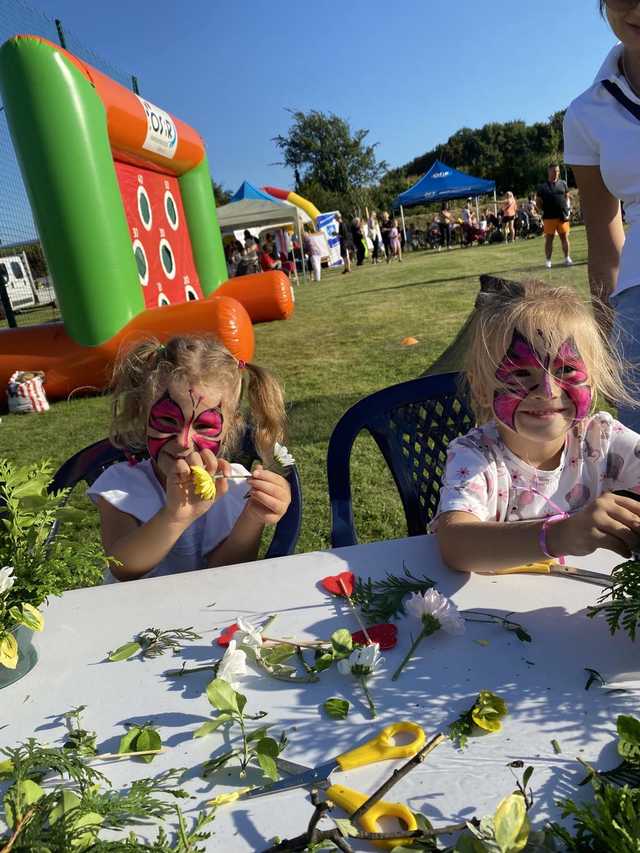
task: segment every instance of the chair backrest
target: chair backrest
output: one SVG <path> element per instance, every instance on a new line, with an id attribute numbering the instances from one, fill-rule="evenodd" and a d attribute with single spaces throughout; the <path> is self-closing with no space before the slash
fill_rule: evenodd
<path id="1" fill-rule="evenodd" d="M 441 480 L 444 472 L 448 445 L 453 439 L 469 430 L 476 423 L 473 414 L 461 395 L 458 387 L 459 373 L 449 373 L 436 376 L 420 377 L 376 392 L 353 405 L 338 422 L 329 441 L 327 464 L 329 493 L 332 519 L 331 540 L 332 547 L 357 544 L 353 514 L 350 475 L 350 455 L 356 437 L 363 430 L 367 430 L 377 443 L 393 475 L 405 512 L 408 536 L 426 533 L 427 525 L 437 510 Z"/>
<path id="2" fill-rule="evenodd" d="M 49 492 L 55 492 L 65 488 L 72 489 L 83 480 L 88 486 L 92 484 L 102 472 L 112 464 L 125 460 L 124 451 L 114 447 L 108 439 L 103 439 L 81 450 L 65 462 L 55 474 L 49 487 Z M 302 492 L 298 470 L 295 465 L 287 469 L 287 476 L 291 490 L 291 502 L 284 516 L 276 526 L 272 540 L 264 558 L 287 556 L 294 553 L 300 531 L 302 515 Z M 244 434 L 239 452 L 234 455 L 234 460 L 242 463 L 248 468 L 259 458 L 251 436 L 251 432 L 248 428 Z M 55 535 L 56 525 L 51 535 Z"/>

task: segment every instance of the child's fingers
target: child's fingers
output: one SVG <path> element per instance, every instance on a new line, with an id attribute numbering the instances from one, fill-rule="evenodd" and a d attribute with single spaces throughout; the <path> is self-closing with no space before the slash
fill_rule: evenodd
<path id="1" fill-rule="evenodd" d="M 187 479 L 190 475 L 190 468 L 188 463 L 186 459 L 180 458 L 175 460 L 174 469 L 174 473 L 176 476 L 176 480 L 180 482 Z"/>
<path id="2" fill-rule="evenodd" d="M 207 449 L 200 450 L 200 454 L 202 461 L 202 465 L 212 476 L 218 471 L 219 467 L 218 460 L 211 450 Z"/>
<path id="3" fill-rule="evenodd" d="M 281 498 L 270 495 L 263 492 L 258 492 L 252 489 L 249 495 L 250 499 L 259 503 L 266 509 L 274 513 L 279 513 L 282 511 L 284 502 Z"/>
<path id="4" fill-rule="evenodd" d="M 219 479 L 216 480 L 216 498 L 220 497 L 228 492 L 229 486 L 229 481 L 228 477 L 232 476 L 232 464 L 227 460 L 219 458 L 216 458 L 217 472 L 223 474 L 225 478 Z"/>
<path id="5" fill-rule="evenodd" d="M 639 541 L 638 535 L 624 525 L 611 518 L 609 518 L 599 524 L 594 537 L 600 547 L 608 547 L 624 556 L 628 556 L 638 545 Z M 609 545 L 601 544 L 605 539 L 613 544 Z"/>
<path id="6" fill-rule="evenodd" d="M 624 507 L 614 504 L 609 510 L 608 515 L 614 520 L 624 525 L 632 531 L 640 532 L 640 517 Z"/>
<path id="7" fill-rule="evenodd" d="M 640 522 L 640 500 L 635 500 L 635 499 L 620 495 L 615 495 L 615 504 L 631 512 L 633 516 L 635 516 L 636 520 Z"/>

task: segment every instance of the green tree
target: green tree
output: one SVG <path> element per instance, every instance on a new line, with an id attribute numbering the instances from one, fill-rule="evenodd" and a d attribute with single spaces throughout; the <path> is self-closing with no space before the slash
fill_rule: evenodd
<path id="1" fill-rule="evenodd" d="M 377 162 L 375 150 L 377 143 L 367 145 L 368 130 L 360 129 L 353 132 L 348 122 L 336 115 L 313 110 L 307 113 L 291 110 L 292 124 L 287 134 L 276 136 L 273 141 L 283 154 L 282 165 L 292 168 L 296 176 L 296 191 L 313 184 L 318 184 L 326 191 L 348 199 L 357 199 L 358 191 L 377 183 L 388 167 L 384 161 Z"/>
<path id="2" fill-rule="evenodd" d="M 232 193 L 219 184 L 212 178 L 212 187 L 213 189 L 216 207 L 219 207 L 228 203 L 232 197 Z"/>

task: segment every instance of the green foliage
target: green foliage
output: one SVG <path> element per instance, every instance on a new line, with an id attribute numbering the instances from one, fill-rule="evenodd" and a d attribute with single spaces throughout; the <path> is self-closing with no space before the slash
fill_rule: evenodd
<path id="1" fill-rule="evenodd" d="M 224 679 L 216 678 L 207 686 L 207 697 L 214 708 L 219 712 L 213 720 L 205 723 L 196 730 L 193 737 L 201 737 L 209 734 L 221 726 L 237 724 L 240 729 L 241 741 L 239 746 L 215 756 L 204 764 L 203 773 L 205 777 L 227 765 L 232 759 L 238 759 L 243 777 L 250 762 L 257 763 L 265 777 L 273 781 L 279 778 L 276 761 L 277 757 L 286 745 L 287 741 L 284 731 L 278 741 L 267 736 L 267 726 L 261 726 L 251 731 L 246 729 L 246 721 L 260 719 L 266 715 L 264 711 L 252 716 L 245 713 L 246 697 L 233 689 Z"/>
<path id="2" fill-rule="evenodd" d="M 465 747 L 470 736 L 478 733 L 478 729 L 488 732 L 496 732 L 502 728 L 501 720 L 505 717 L 508 711 L 506 703 L 498 695 L 488 691 L 481 691 L 472 707 L 460 715 L 456 721 L 449 726 L 449 736 L 461 750 Z"/>
<path id="3" fill-rule="evenodd" d="M 563 138 L 562 128 L 563 112 L 557 112 L 551 116 L 548 122 L 540 122 L 530 125 L 518 120 L 501 123 L 492 122 L 476 129 L 462 128 L 452 135 L 448 140 L 403 166 L 401 171 L 406 175 L 417 177 L 425 173 L 436 158 L 456 168 L 478 176 L 495 179 L 499 193 L 511 190 L 518 196 L 525 195 L 546 179 L 547 165 L 553 161 L 560 162 L 562 158 Z"/>
<path id="4" fill-rule="evenodd" d="M 62 715 L 68 730 L 67 738 L 62 747 L 73 750 L 80 755 L 87 756 L 92 756 L 97 753 L 96 744 L 96 732 L 85 730 L 81 727 L 81 715 L 87 706 L 82 705 Z"/>
<path id="5" fill-rule="evenodd" d="M 323 703 L 322 707 L 326 714 L 333 719 L 342 720 L 347 718 L 350 708 L 350 703 L 346 700 L 336 697 L 332 697 Z"/>
<path id="6" fill-rule="evenodd" d="M 346 196 L 358 188 L 368 186 L 376 182 L 386 169 L 386 162 L 376 162 L 375 148 L 377 144 L 369 145 L 365 142 L 369 130 L 357 130 L 352 132 L 348 122 L 335 114 L 327 114 L 314 110 L 307 112 L 290 110 L 292 124 L 287 134 L 276 136 L 273 141 L 283 154 L 283 164 L 293 169 L 296 175 L 296 188 L 300 190 L 302 184 L 308 185 L 310 181 L 320 184 L 326 191 Z"/>
<path id="7" fill-rule="evenodd" d="M 618 743 L 618 752 L 623 759 L 630 764 L 640 765 L 640 721 L 634 717 L 629 715 L 619 715 L 617 719 L 617 730 L 619 738 Z"/>
<path id="8" fill-rule="evenodd" d="M 611 574 L 613 585 L 605 590 L 599 599 L 599 604 L 589 609 L 588 616 L 594 617 L 600 614 L 604 614 L 612 634 L 621 629 L 625 630 L 633 641 L 635 640 L 640 620 L 640 561 L 631 559 L 615 567 Z"/>
<path id="9" fill-rule="evenodd" d="M 230 202 L 232 195 L 233 194 L 213 179 L 211 180 L 216 207 L 222 206 Z"/>
<path id="10" fill-rule="evenodd" d="M 31 739 L 17 748 L 1 750 L 7 757 L 3 777 L 9 784 L 0 813 L 0 849 L 11 849 L 13 853 L 52 853 L 74 851 L 149 851 L 153 853 L 201 853 L 205 849 L 200 845 L 211 835 L 202 830 L 214 818 L 212 813 L 200 813 L 190 828 L 173 799 L 187 797 L 186 793 L 175 785 L 183 771 L 169 770 L 154 778 L 135 780 L 128 789 L 120 791 L 111 790 L 108 779 L 88 765 L 86 757 L 74 750 L 48 748 Z M 125 830 L 128 826 L 152 820 L 162 822 L 174 816 L 177 824 L 175 829 L 160 827 L 154 841 L 140 839 L 134 831 L 118 841 L 99 838 L 102 831 Z M 46 789 L 39 785 L 44 776 L 48 776 Z"/>
<path id="11" fill-rule="evenodd" d="M 385 623 L 391 621 L 395 616 L 405 613 L 403 600 L 408 594 L 416 592 L 422 594 L 434 586 L 435 582 L 426 576 L 416 577 L 403 565 L 404 575 L 396 576 L 388 572 L 383 580 L 373 580 L 369 578 L 365 581 L 358 577 L 352 596 L 353 603 L 358 605 L 368 624 Z"/>
<path id="12" fill-rule="evenodd" d="M 193 631 L 191 627 L 174 629 L 162 629 L 151 627 L 139 633 L 134 640 L 123 645 L 108 654 L 108 661 L 115 662 L 125 660 L 139 653 L 141 658 L 153 658 L 161 655 L 168 651 L 178 651 L 182 646 L 183 641 L 201 639 L 201 635 Z"/>
<path id="13" fill-rule="evenodd" d="M 149 723 L 142 726 L 134 725 L 129 727 L 127 732 L 121 739 L 117 751 L 118 753 L 143 752 L 154 750 L 160 750 L 162 745 L 161 737 L 158 731 Z M 157 755 L 153 754 L 139 755 L 139 759 L 145 763 L 151 763 Z"/>
<path id="14" fill-rule="evenodd" d="M 0 459 L 0 566 L 13 566 L 15 582 L 0 598 L 0 637 L 20 623 L 33 627 L 34 614 L 25 605 L 36 609 L 52 595 L 59 595 L 67 589 L 77 586 L 90 586 L 100 580 L 106 564 L 103 548 L 95 541 L 74 541 L 69 532 L 69 522 L 77 521 L 78 513 L 65 505 L 67 495 L 64 491 L 51 496 L 46 491 L 53 471 L 52 464 L 46 461 L 18 467 L 5 459 Z M 55 537 L 50 541 L 50 534 L 56 520 L 60 525 Z"/>
<path id="15" fill-rule="evenodd" d="M 599 853 L 603 851 L 610 853 L 637 853 L 640 836 L 640 789 L 631 789 L 626 786 L 621 788 L 601 781 L 595 776 L 591 779 L 594 790 L 594 801 L 590 803 L 577 803 L 570 798 L 560 801 L 563 818 L 569 817 L 573 818 L 573 833 L 556 823 L 551 828 L 554 835 L 563 842 L 565 850 L 580 853 Z"/>

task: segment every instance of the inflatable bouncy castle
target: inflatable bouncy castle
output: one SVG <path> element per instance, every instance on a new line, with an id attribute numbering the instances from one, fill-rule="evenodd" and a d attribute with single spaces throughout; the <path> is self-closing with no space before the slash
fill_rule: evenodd
<path id="1" fill-rule="evenodd" d="M 291 288 L 286 276 L 278 271 L 245 277 L 233 287 L 233 297 L 216 293 L 227 275 L 205 147 L 197 131 L 51 42 L 36 36 L 16 36 L 0 47 L 0 92 L 36 223 L 53 282 L 63 322 L 0 331 L 0 385 L 16 370 L 44 370 L 47 395 L 56 399 L 82 387 L 104 388 L 117 350 L 131 338 L 152 334 L 163 340 L 178 332 L 213 332 L 239 358 L 250 360 L 254 349 L 252 318 L 241 303 L 245 294 L 252 312 L 259 301 L 259 319 L 285 318 L 292 310 Z"/>

